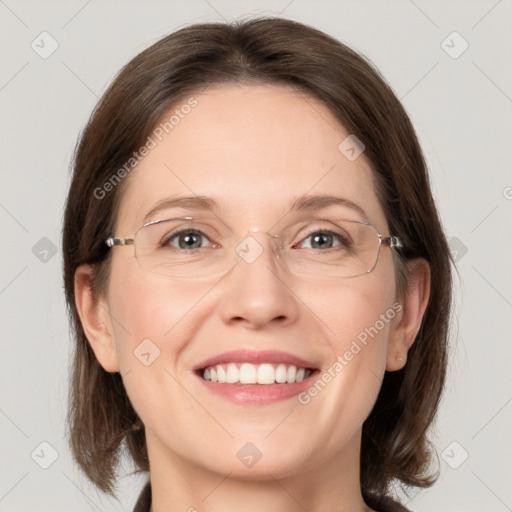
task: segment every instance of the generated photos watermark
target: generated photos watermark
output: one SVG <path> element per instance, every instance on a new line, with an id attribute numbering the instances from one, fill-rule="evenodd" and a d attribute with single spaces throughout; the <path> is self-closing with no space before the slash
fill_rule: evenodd
<path id="1" fill-rule="evenodd" d="M 380 314 L 379 318 L 375 321 L 373 325 L 362 330 L 351 343 L 349 348 L 342 355 L 338 355 L 334 363 L 321 374 L 314 383 L 306 391 L 302 392 L 298 395 L 298 400 L 302 405 L 306 405 L 334 379 L 368 344 L 369 341 L 379 334 L 384 328 L 397 314 L 403 310 L 403 306 L 399 302 L 395 302 L 385 313 Z"/>
<path id="2" fill-rule="evenodd" d="M 119 184 L 138 164 L 149 152 L 157 147 L 158 143 L 162 141 L 164 136 L 168 134 L 190 113 L 193 108 L 197 106 L 198 102 L 194 97 L 191 97 L 171 114 L 166 121 L 161 122 L 152 132 L 147 138 L 146 143 L 136 151 L 133 152 L 133 156 L 128 159 L 109 179 L 105 181 L 101 187 L 94 188 L 94 198 L 101 200 Z"/>

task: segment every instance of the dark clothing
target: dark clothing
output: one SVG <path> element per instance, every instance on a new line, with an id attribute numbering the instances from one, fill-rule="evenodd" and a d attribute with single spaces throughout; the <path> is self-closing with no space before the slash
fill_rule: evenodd
<path id="1" fill-rule="evenodd" d="M 149 512 L 151 505 L 151 487 L 149 481 L 144 487 L 137 501 L 133 512 Z"/>
<path id="2" fill-rule="evenodd" d="M 367 505 L 379 512 L 411 512 L 400 504 L 388 497 L 371 497 L 366 500 Z M 151 490 L 150 483 L 147 483 L 143 489 L 138 499 L 133 512 L 149 512 L 151 505 Z"/>
<path id="3" fill-rule="evenodd" d="M 380 512 L 411 512 L 407 508 L 402 505 L 391 498 L 392 497 L 384 496 L 379 497 L 377 496 L 365 496 L 365 503 L 374 510 Z"/>

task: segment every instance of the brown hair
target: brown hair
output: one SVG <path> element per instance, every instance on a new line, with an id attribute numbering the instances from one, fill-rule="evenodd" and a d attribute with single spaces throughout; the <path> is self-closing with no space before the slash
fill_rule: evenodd
<path id="1" fill-rule="evenodd" d="M 65 290 L 76 341 L 69 407 L 70 444 L 75 458 L 89 478 L 104 491 L 113 492 L 118 461 L 124 443 L 139 470 L 149 470 L 144 428 L 130 403 L 119 374 L 104 371 L 93 354 L 80 323 L 74 299 L 74 273 L 81 264 L 92 264 L 96 271 L 93 277 L 93 291 L 100 294 L 108 277 L 109 253 L 104 241 L 112 233 L 125 180 L 98 198 L 98 191 L 130 158 L 135 150 L 142 146 L 164 113 L 188 96 L 212 85 L 227 83 L 254 83 L 283 84 L 295 87 L 324 102 L 348 132 L 356 135 L 365 145 L 365 155 L 372 166 L 379 197 L 392 234 L 400 236 L 404 245 L 396 263 L 398 291 L 405 294 L 407 281 L 406 261 L 418 257 L 424 258 L 431 266 L 431 296 L 421 327 L 403 370 L 386 374 L 376 404 L 363 426 L 361 461 L 361 485 L 364 498 L 388 493 L 392 481 L 397 480 L 407 485 L 426 487 L 436 479 L 429 474 L 430 456 L 426 433 L 435 416 L 445 379 L 451 290 L 450 254 L 431 192 L 425 161 L 412 125 L 403 107 L 378 72 L 366 59 L 332 37 L 303 24 L 280 18 L 255 18 L 238 22 L 197 24 L 182 29 L 162 39 L 137 56 L 120 72 L 95 109 L 76 149 L 73 176 L 66 207 L 63 232 L 64 274 Z"/>

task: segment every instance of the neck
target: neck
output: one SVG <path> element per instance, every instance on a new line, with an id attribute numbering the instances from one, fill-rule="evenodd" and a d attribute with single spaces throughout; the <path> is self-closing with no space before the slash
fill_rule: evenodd
<path id="1" fill-rule="evenodd" d="M 151 470 L 152 502 L 151 512 L 161 512 L 171 510 L 181 510 L 191 512 L 259 512 L 297 512 L 297 510 L 313 510 L 317 512 L 365 512 L 370 510 L 363 501 L 360 490 L 359 465 L 361 431 L 339 452 L 328 459 L 309 464 L 305 460 L 298 471 L 284 471 L 276 465 L 272 466 L 264 466 L 264 456 L 251 470 L 250 478 L 236 474 L 237 468 L 220 473 L 206 466 L 213 461 L 205 461 L 201 465 L 170 451 L 147 432 L 148 450 Z"/>

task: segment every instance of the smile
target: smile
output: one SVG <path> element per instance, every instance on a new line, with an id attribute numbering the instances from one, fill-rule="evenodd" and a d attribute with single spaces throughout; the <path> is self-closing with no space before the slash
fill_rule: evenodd
<path id="1" fill-rule="evenodd" d="M 275 363 L 252 364 L 246 363 L 237 363 L 219 364 L 207 367 L 199 372 L 204 380 L 224 384 L 237 384 L 241 385 L 248 384 L 270 385 L 275 384 L 287 384 L 298 383 L 310 376 L 313 370 L 309 368 L 299 367 L 293 364 Z"/>
<path id="2" fill-rule="evenodd" d="M 204 388 L 213 394 L 228 400 L 235 404 L 256 405 L 267 405 L 292 398 L 304 391 L 319 372 L 319 366 L 320 360 L 309 360 L 292 353 L 275 350 L 255 350 L 244 348 L 215 355 L 198 363 L 193 371 Z"/>

